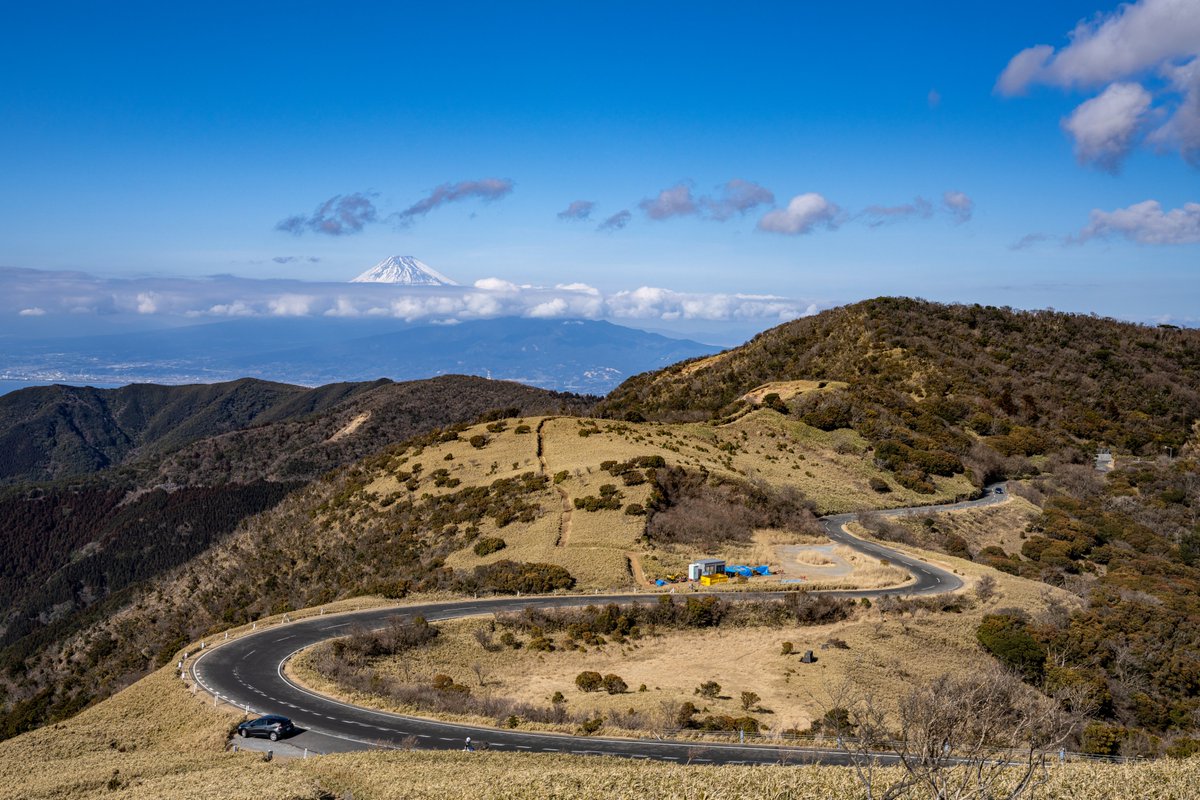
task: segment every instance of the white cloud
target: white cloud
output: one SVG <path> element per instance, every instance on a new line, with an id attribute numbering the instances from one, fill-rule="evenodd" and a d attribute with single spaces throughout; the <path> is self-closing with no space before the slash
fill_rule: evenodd
<path id="1" fill-rule="evenodd" d="M 18 313 L 21 316 L 29 317 L 36 316 L 43 316 L 47 313 L 45 310 L 39 307 L 22 308 Z"/>
<path id="2" fill-rule="evenodd" d="M 997 81 L 996 90 L 1003 95 L 1023 94 L 1036 83 L 1066 89 L 1091 89 L 1106 87 L 1099 96 L 1082 104 L 1064 124 L 1076 139 L 1076 151 L 1081 161 L 1112 170 L 1135 144 L 1149 117 L 1166 120 L 1149 138 L 1152 143 L 1178 147 L 1182 155 L 1194 164 L 1200 163 L 1200 4 L 1194 0 L 1141 0 L 1121 5 L 1115 12 L 1079 22 L 1069 35 L 1070 43 L 1056 51 L 1051 45 L 1037 45 L 1015 54 Z"/>
<path id="3" fill-rule="evenodd" d="M 1200 243 L 1200 203 L 1190 202 L 1181 207 L 1164 212 L 1159 201 L 1147 200 L 1128 207 L 1111 211 L 1096 209 L 1091 212 L 1089 225 L 1081 231 L 1078 240 L 1083 241 L 1097 237 L 1120 236 L 1142 244 L 1187 244 Z"/>
<path id="4" fill-rule="evenodd" d="M 254 308 L 241 300 L 226 304 L 216 304 L 207 309 L 207 311 L 187 311 L 183 313 L 188 316 L 197 316 L 204 315 L 241 317 L 256 316 L 257 314 Z"/>
<path id="5" fill-rule="evenodd" d="M 578 292 L 590 295 L 597 296 L 600 294 L 599 290 L 585 283 L 570 283 L 566 284 L 559 284 L 554 288 L 565 291 Z"/>
<path id="6" fill-rule="evenodd" d="M 527 316 L 538 318 L 549 318 L 565 316 L 569 309 L 568 303 L 563 298 L 556 298 L 536 305 L 527 312 Z"/>
<path id="7" fill-rule="evenodd" d="M 267 301 L 270 314 L 276 316 L 308 316 L 312 311 L 312 306 L 316 299 L 312 296 L 296 294 L 285 294 Z"/>
<path id="8" fill-rule="evenodd" d="M 1081 21 L 1068 36 L 1070 44 L 1056 52 L 1052 46 L 1040 45 L 1026 49 L 1015 55 L 998 80 L 997 89 L 1006 94 L 1018 93 L 1037 83 L 1067 88 L 1100 86 L 1156 67 L 1166 61 L 1191 57 L 1200 53 L 1200 5 L 1193 0 L 1140 0 L 1140 2 L 1122 4 L 1116 12 Z"/>
<path id="9" fill-rule="evenodd" d="M 688 294 L 661 288 L 644 286 L 634 290 L 618 292 L 608 299 L 609 315 L 615 318 L 674 320 L 681 319 L 730 320 L 753 319 L 774 319 L 784 321 L 815 313 L 815 306 L 802 304 L 786 298 L 771 296 L 732 294 Z"/>
<path id="10" fill-rule="evenodd" d="M 943 193 L 943 203 L 946 209 L 961 223 L 967 222 L 972 218 L 975 205 L 974 200 L 965 193 L 960 191 L 951 190 Z"/>
<path id="11" fill-rule="evenodd" d="M 1152 134 L 1151 139 L 1156 144 L 1179 147 L 1182 154 L 1193 166 L 1200 166 L 1200 57 L 1184 65 L 1165 69 L 1164 73 L 1174 89 L 1180 93 L 1183 99 L 1165 124 Z"/>
<path id="12" fill-rule="evenodd" d="M 1152 95 L 1137 83 L 1113 83 L 1098 96 L 1081 103 L 1063 123 L 1063 128 L 1074 138 L 1076 155 L 1081 164 L 1093 164 L 1114 173 L 1133 147 L 1152 102 Z"/>
<path id="13" fill-rule="evenodd" d="M 764 231 L 789 235 L 798 235 L 810 233 L 815 227 L 822 226 L 831 229 L 837 228 L 841 209 L 820 194 L 812 192 L 794 196 L 785 209 L 777 209 L 767 212 L 759 221 L 758 228 Z"/>
<path id="14" fill-rule="evenodd" d="M 156 294 L 152 292 L 142 292 L 137 295 L 137 312 L 140 314 L 154 314 L 158 312 L 158 299 Z"/>
<path id="15" fill-rule="evenodd" d="M 324 312 L 325 316 L 333 317 L 352 318 L 363 316 L 365 312 L 358 309 L 350 298 L 343 296 L 338 296 L 333 307 Z"/>
<path id="16" fill-rule="evenodd" d="M 686 182 L 682 182 L 662 191 L 653 199 L 645 199 L 638 204 L 649 218 L 655 220 L 663 220 L 675 216 L 685 216 L 697 213 L 698 205 L 691 192 L 691 185 Z"/>
<path id="17" fill-rule="evenodd" d="M 493 277 L 476 280 L 474 284 L 475 288 L 489 291 L 511 293 L 519 292 L 520 287 L 508 281 Z"/>

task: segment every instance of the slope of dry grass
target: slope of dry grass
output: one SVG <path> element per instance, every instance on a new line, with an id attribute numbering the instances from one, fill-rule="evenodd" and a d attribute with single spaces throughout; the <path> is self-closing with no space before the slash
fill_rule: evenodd
<path id="1" fill-rule="evenodd" d="M 719 799 L 816 797 L 855 800 L 865 797 L 851 770 L 838 767 L 722 767 L 644 762 L 579 756 L 417 751 L 377 751 L 264 763 L 258 753 L 223 753 L 226 734 L 238 717 L 191 697 L 169 670 L 162 670 L 74 718 L 69 724 L 54 726 L 0 743 L 0 797 L 4 800 L 87 800 L 94 798 L 145 800 L 207 798 L 311 800 L 353 796 L 357 800 L 441 800 L 452 796 L 489 800 L 590 800 L 598 797 L 633 800 L 649 797 L 679 797 Z M 1200 758 L 1182 762 L 1163 761 L 1121 766 L 1072 764 L 1051 769 L 1044 797 L 1050 800 L 1185 800 L 1200 783 Z M 884 778 L 899 776 L 894 770 L 881 773 Z"/>

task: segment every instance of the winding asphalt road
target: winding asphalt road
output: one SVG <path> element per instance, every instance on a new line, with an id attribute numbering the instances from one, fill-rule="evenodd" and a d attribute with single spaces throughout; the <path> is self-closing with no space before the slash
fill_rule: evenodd
<path id="1" fill-rule="evenodd" d="M 354 627 L 382 628 L 392 616 L 423 616 L 432 621 L 536 607 L 565 607 L 614 602 L 624 604 L 657 602 L 658 594 L 609 594 L 496 598 L 384 608 L 315 617 L 267 628 L 205 650 L 186 666 L 193 679 L 209 693 L 256 714 L 275 713 L 290 717 L 303 732 L 286 740 L 289 745 L 320 753 L 404 746 L 405 740 L 421 748 L 462 749 L 468 736 L 477 744 L 500 750 L 614 755 L 632 758 L 703 763 L 849 763 L 844 753 L 833 749 L 793 748 L 754 744 L 726 744 L 669 740 L 586 737 L 477 727 L 389 713 L 351 705 L 302 688 L 286 677 L 283 666 L 294 654 L 323 641 L 345 635 Z M 857 515 L 841 514 L 820 519 L 829 538 L 876 558 L 885 559 L 911 572 L 914 580 L 892 589 L 831 591 L 824 593 L 847 598 L 938 594 L 958 590 L 963 582 L 951 573 L 912 556 L 850 535 L 842 527 Z M 955 504 L 880 512 L 886 516 L 953 510 L 1002 502 L 1008 495 L 996 495 L 992 486 L 980 499 Z M 780 592 L 737 594 L 732 597 L 762 599 L 780 597 Z"/>

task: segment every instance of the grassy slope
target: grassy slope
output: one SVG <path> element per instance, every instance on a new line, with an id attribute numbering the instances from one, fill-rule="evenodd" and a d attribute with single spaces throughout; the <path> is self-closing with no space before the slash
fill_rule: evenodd
<path id="1" fill-rule="evenodd" d="M 271 798 L 305 800 L 352 794 L 357 800 L 422 799 L 453 797 L 580 800 L 597 797 L 637 800 L 649 796 L 684 796 L 700 798 L 814 797 L 863 798 L 851 770 L 833 767 L 791 767 L 784 769 L 691 766 L 568 756 L 442 752 L 377 752 L 327 756 L 311 760 L 262 762 L 258 754 L 222 752 L 229 731 L 239 716 L 191 695 L 167 667 L 61 725 L 52 726 L 0 743 L 0 798 L 39 800 L 123 797 L 135 800 L 170 798 Z M 1163 761 L 1124 766 L 1071 765 L 1052 770 L 1046 797 L 1059 800 L 1143 799 L 1162 800 L 1186 798 L 1200 782 L 1200 758 L 1184 762 Z"/>
<path id="2" fill-rule="evenodd" d="M 717 680 L 728 699 L 703 702 L 713 713 L 740 716 L 739 692 L 755 691 L 773 714 L 759 718 L 774 731 L 807 727 L 829 701 L 828 691 L 852 676 L 866 681 L 880 700 L 891 704 L 911 682 L 984 667 L 991 659 L 976 644 L 975 631 L 984 615 L 1004 607 L 1020 607 L 1036 618 L 1053 603 L 1073 609 L 1079 600 L 1067 592 L 960 559 L 902 547 L 961 575 L 967 580 L 967 608 L 960 612 L 923 610 L 911 615 L 880 612 L 878 604 L 841 623 L 813 627 L 728 629 L 671 632 L 623 645 L 612 644 L 575 651 L 533 652 L 529 650 L 486 652 L 471 633 L 485 620 L 466 620 L 445 625 L 445 634 L 428 647 L 407 658 L 412 682 L 425 683 L 441 672 L 474 690 L 544 706 L 556 690 L 564 693 L 574 711 L 593 709 L 600 713 L 635 709 L 654 720 L 661 716 L 664 704 L 696 700 L 693 690 L 703 681 Z M 646 683 L 648 691 L 613 696 L 581 693 L 574 686 L 575 675 L 585 670 L 619 674 L 633 690 Z M 295 663 L 295 675 L 322 691 L 333 692 L 365 704 L 388 708 L 388 701 L 337 687 L 313 672 L 308 656 Z M 1024 513 L 1021 500 L 979 510 L 977 519 L 1001 524 Z M 971 601 L 970 587 L 983 574 L 996 579 L 996 594 L 984 603 Z M 820 657 L 815 665 L 798 664 L 798 655 L 781 656 L 781 642 L 790 640 L 798 654 L 812 648 Z M 480 688 L 471 667 L 484 662 L 491 673 L 487 687 Z M 399 677 L 404 674 L 396 660 L 377 663 L 379 671 Z M 850 649 L 820 648 L 830 637 L 845 640 Z M 656 720 L 659 727 L 674 727 L 672 720 Z M 870 538 L 862 528 L 855 526 L 854 533 Z M 494 719 L 476 719 L 479 724 L 494 724 Z M 937 518 L 957 518 L 955 511 Z"/>

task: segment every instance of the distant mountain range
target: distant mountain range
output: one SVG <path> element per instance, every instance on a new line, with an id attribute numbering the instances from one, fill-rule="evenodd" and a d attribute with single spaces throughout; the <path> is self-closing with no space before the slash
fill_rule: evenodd
<path id="1" fill-rule="evenodd" d="M 459 284 L 421 261 L 411 256 L 401 256 L 397 255 L 387 258 L 356 277 L 351 282 L 362 282 L 385 283 L 410 286 L 458 286 Z"/>
<path id="2" fill-rule="evenodd" d="M 229 381 L 244 377 L 309 385 L 378 379 L 413 380 L 447 374 L 465 374 L 514 381 L 556 390 L 602 395 L 630 376 L 684 359 L 715 353 L 722 348 L 596 321 L 507 318 L 467 321 L 451 325 L 409 325 L 399 320 L 285 319 L 255 318 L 144 333 L 7 342 L 6 361 L 0 365 L 0 379 L 119 385 L 130 383 L 190 384 Z"/>

